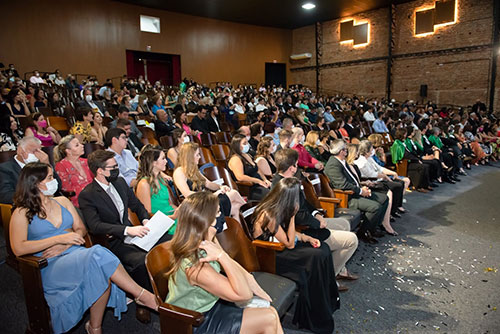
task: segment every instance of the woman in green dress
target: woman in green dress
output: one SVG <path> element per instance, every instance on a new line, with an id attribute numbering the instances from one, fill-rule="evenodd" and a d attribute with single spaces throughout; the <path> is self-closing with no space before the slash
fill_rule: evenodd
<path id="1" fill-rule="evenodd" d="M 164 151 L 152 147 L 141 152 L 138 172 L 137 177 L 138 182 L 135 191 L 137 197 L 142 203 L 147 211 L 151 214 L 160 211 L 174 220 L 177 218 L 176 206 L 172 202 L 168 181 L 172 179 L 164 173 L 167 162 Z M 173 223 L 175 224 L 168 230 L 168 234 L 174 234 L 177 223 Z"/>

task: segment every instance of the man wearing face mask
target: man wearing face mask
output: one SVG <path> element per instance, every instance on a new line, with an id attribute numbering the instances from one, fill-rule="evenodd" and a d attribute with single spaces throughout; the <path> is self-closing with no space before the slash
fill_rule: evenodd
<path id="1" fill-rule="evenodd" d="M 78 200 L 87 228 L 91 234 L 106 237 L 109 243 L 109 248 L 119 259 L 132 278 L 140 285 L 152 292 L 152 290 L 148 274 L 145 265 L 145 251 L 132 244 L 126 244 L 124 241 L 127 236 L 141 238 L 148 234 L 149 230 L 147 226 L 149 216 L 147 211 L 123 178 L 118 176 L 120 175 L 114 152 L 99 150 L 91 153 L 88 158 L 88 166 L 96 178 L 80 194 Z M 136 317 L 142 322 L 150 322 L 149 312 L 138 306 Z M 128 217 L 128 208 L 135 213 L 142 224 L 134 227 Z M 157 244 L 167 241 L 172 237 L 165 232 Z"/>
<path id="2" fill-rule="evenodd" d="M 13 204 L 13 197 L 21 170 L 25 165 L 31 162 L 38 162 L 49 163 L 48 155 L 41 150 L 41 144 L 40 140 L 31 136 L 20 139 L 17 149 L 17 154 L 12 158 L 0 165 L 0 203 L 9 204 Z M 55 172 L 53 177 L 58 178 L 57 174 Z"/>
<path id="3" fill-rule="evenodd" d="M 106 146 L 108 147 L 107 151 L 109 151 L 115 154 L 115 158 L 118 165 L 119 169 L 120 176 L 124 178 L 127 184 L 131 187 L 135 185 L 138 168 L 138 162 L 134 157 L 130 150 L 127 149 L 128 141 L 126 133 L 123 129 L 118 128 L 114 128 L 107 131 L 106 136 Z"/>
<path id="4" fill-rule="evenodd" d="M 77 107 L 81 107 L 84 106 L 90 108 L 95 112 L 99 112 L 104 118 L 104 116 L 109 117 L 109 114 L 104 107 L 99 101 L 94 101 L 93 98 L 91 89 L 87 88 L 83 90 L 83 101 L 78 101 L 77 103 Z"/>

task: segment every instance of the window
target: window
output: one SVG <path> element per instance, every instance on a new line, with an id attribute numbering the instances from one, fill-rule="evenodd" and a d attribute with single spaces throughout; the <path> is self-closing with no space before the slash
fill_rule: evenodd
<path id="1" fill-rule="evenodd" d="M 144 15 L 140 15 L 140 30 L 144 32 L 159 33 L 160 33 L 160 18 L 156 17 L 148 16 Z"/>

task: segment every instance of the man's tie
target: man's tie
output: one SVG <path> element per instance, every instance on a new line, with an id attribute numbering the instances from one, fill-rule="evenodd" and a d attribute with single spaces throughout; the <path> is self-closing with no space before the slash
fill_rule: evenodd
<path id="1" fill-rule="evenodd" d="M 120 206 L 119 206 L 117 198 L 116 198 L 111 190 L 111 187 L 107 187 L 109 188 L 106 191 L 107 195 L 108 194 L 116 208 L 117 212 L 118 211 L 120 218 L 120 223 L 123 224 L 122 218 L 123 220 L 122 214 L 120 211 Z"/>

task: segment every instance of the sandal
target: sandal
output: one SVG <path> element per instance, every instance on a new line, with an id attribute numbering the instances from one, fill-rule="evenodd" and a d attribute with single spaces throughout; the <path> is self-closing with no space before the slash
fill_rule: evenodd
<path id="1" fill-rule="evenodd" d="M 90 324 L 90 320 L 86 322 L 84 328 L 85 326 L 85 329 L 87 333 L 88 334 L 94 334 L 94 331 L 100 330 L 102 328 L 100 327 L 96 328 L 92 328 Z"/>
<path id="2" fill-rule="evenodd" d="M 140 299 L 145 291 L 146 291 L 143 287 L 139 295 L 134 300 L 136 304 L 141 306 L 148 307 L 149 309 L 149 307 L 142 302 L 141 303 Z M 157 304 L 155 308 L 151 308 L 152 309 L 156 311 L 158 311 L 159 304 L 158 306 Z"/>

